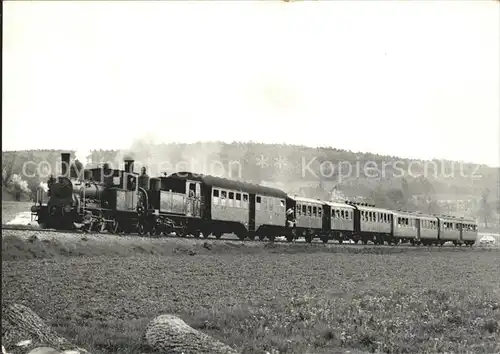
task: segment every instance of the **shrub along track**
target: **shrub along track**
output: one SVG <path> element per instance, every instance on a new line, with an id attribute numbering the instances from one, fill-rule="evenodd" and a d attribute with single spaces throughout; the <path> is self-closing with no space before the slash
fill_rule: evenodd
<path id="1" fill-rule="evenodd" d="M 83 236 L 87 235 L 91 235 L 103 237 L 107 236 L 114 237 L 129 237 L 145 239 L 168 239 L 172 238 L 198 240 L 217 241 L 226 242 L 231 241 L 241 243 L 272 243 L 295 244 L 307 244 L 303 238 L 290 242 L 278 239 L 273 241 L 256 239 L 252 240 L 247 239 L 243 240 L 239 240 L 236 236 L 229 236 L 232 238 L 222 238 L 218 239 L 213 237 L 206 238 L 200 237 L 184 237 L 168 235 L 143 235 L 119 233 L 118 234 L 106 232 L 101 233 L 97 232 L 86 232 L 79 230 L 66 230 L 42 229 L 37 226 L 27 225 L 2 225 L 2 230 L 31 231 L 70 234 L 79 235 Z M 315 239 L 308 245 L 314 244 L 317 245 L 321 244 L 325 246 L 334 245 L 345 247 L 366 247 L 401 248 L 427 248 L 432 247 L 436 248 L 447 247 L 453 247 L 452 243 L 448 243 L 443 246 L 417 246 L 409 244 L 389 245 L 378 245 L 372 244 L 364 245 L 361 243 L 357 244 L 351 243 L 339 243 L 330 241 L 325 245 L 321 240 Z"/>

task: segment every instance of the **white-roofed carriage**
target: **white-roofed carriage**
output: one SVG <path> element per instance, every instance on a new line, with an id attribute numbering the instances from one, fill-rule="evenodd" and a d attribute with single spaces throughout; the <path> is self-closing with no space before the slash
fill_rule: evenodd
<path id="1" fill-rule="evenodd" d="M 326 222 L 329 223 L 328 228 L 330 232 L 330 238 L 332 238 L 340 243 L 352 239 L 354 232 L 354 216 L 355 208 L 348 204 L 325 201 L 325 215 L 327 215 Z"/>
<path id="2" fill-rule="evenodd" d="M 449 241 L 453 243 L 455 246 L 464 244 L 472 246 L 475 242 L 477 238 L 477 224 L 474 219 L 464 218 L 459 218 L 451 216 L 438 216 L 439 222 L 439 239 L 442 244 Z"/>
<path id="3" fill-rule="evenodd" d="M 293 210 L 294 214 L 293 237 L 289 236 L 288 237 L 289 242 L 293 238 L 305 237 L 306 242 L 310 242 L 315 238 L 319 238 L 323 240 L 323 242 L 328 241 L 328 228 L 324 227 L 324 201 L 297 196 L 288 196 L 287 201 L 287 210 Z"/>
<path id="4" fill-rule="evenodd" d="M 365 204 L 352 204 L 354 209 L 355 207 L 354 218 L 354 225 L 355 227 L 353 239 L 356 244 L 359 240 L 366 244 L 370 241 L 376 244 L 384 244 L 384 242 L 391 243 L 397 243 L 397 239 L 393 238 L 393 212 L 389 210 L 375 207 L 376 206 Z"/>

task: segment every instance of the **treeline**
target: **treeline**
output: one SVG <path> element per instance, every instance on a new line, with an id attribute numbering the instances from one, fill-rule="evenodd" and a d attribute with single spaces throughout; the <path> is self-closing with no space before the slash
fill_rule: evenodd
<path id="1" fill-rule="evenodd" d="M 191 144 L 154 144 L 140 140 L 134 142 L 129 150 L 91 150 L 87 157 L 88 167 L 108 162 L 119 167 L 125 157 L 131 157 L 137 161 L 136 172 L 145 164 L 151 176 L 178 171 L 190 171 L 210 174 L 257 183 L 274 183 L 289 192 L 299 193 L 311 197 L 327 197 L 332 195 L 332 190 L 349 198 L 363 198 L 383 207 L 436 213 L 441 211 L 439 201 L 445 199 L 462 199 L 471 201 L 472 214 L 480 215 L 484 204 L 489 206 L 490 214 L 498 213 L 497 196 L 493 191 L 498 191 L 499 169 L 491 167 L 445 160 L 422 161 L 367 153 L 354 152 L 333 148 L 315 148 L 284 144 L 200 142 Z M 57 171 L 61 150 L 28 150 L 24 151 L 2 152 L 3 186 L 16 174 L 26 181 L 29 190 L 33 191 L 46 179 L 48 170 Z M 74 161 L 76 151 L 69 151 Z"/>

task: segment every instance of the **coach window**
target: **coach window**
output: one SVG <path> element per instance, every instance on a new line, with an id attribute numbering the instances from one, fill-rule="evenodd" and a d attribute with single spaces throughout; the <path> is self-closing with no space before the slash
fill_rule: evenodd
<path id="1" fill-rule="evenodd" d="M 234 192 L 229 192 L 228 205 L 230 207 L 234 207 Z"/>
<path id="2" fill-rule="evenodd" d="M 228 191 L 221 191 L 221 204 L 222 206 L 226 206 L 227 192 Z"/>
<path id="3" fill-rule="evenodd" d="M 312 209 L 312 216 L 315 217 L 316 217 L 317 211 L 316 210 L 316 206 L 313 206 Z"/>
<path id="4" fill-rule="evenodd" d="M 268 210 L 268 199 L 265 197 L 262 198 L 261 206 L 261 210 Z"/>
<path id="5" fill-rule="evenodd" d="M 318 217 L 322 217 L 322 207 L 318 207 Z"/>
<path id="6" fill-rule="evenodd" d="M 284 200 L 280 200 L 280 204 L 281 208 L 282 211 L 286 211 L 285 208 L 285 202 Z"/>
<path id="7" fill-rule="evenodd" d="M 303 216 L 307 216 L 306 205 L 302 205 L 302 214 Z"/>
<path id="8" fill-rule="evenodd" d="M 236 193 L 235 203 L 235 207 L 237 208 L 241 208 L 241 193 Z"/>
<path id="9" fill-rule="evenodd" d="M 256 196 L 256 207 L 255 205 L 256 210 L 261 210 L 261 198 L 260 196 Z"/>
<path id="10" fill-rule="evenodd" d="M 248 194 L 243 194 L 243 208 L 248 209 Z"/>
<path id="11" fill-rule="evenodd" d="M 273 212 L 274 210 L 275 202 L 274 198 L 269 198 L 268 201 L 268 210 Z"/>
<path id="12" fill-rule="evenodd" d="M 215 189 L 213 191 L 213 203 L 214 205 L 218 205 L 219 203 L 219 190 Z"/>
<path id="13" fill-rule="evenodd" d="M 312 207 L 311 209 L 311 205 L 308 205 L 307 208 L 307 216 L 311 216 L 312 212 L 311 211 Z"/>

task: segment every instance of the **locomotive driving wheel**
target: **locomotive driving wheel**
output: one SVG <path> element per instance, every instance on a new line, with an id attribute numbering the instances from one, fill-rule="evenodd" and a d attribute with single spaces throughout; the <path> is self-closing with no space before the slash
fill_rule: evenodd
<path id="1" fill-rule="evenodd" d="M 99 211 L 96 220 L 93 224 L 94 228 L 96 232 L 101 233 L 105 231 L 106 229 L 106 223 L 105 221 L 103 212 Z"/>
<path id="2" fill-rule="evenodd" d="M 144 223 L 140 220 L 138 220 L 136 224 L 136 231 L 138 235 L 144 235 L 145 233 L 145 228 Z"/>
<path id="3" fill-rule="evenodd" d="M 111 233 L 115 234 L 119 233 L 119 224 L 118 220 L 115 219 L 117 218 L 113 218 L 111 222 L 108 227 L 108 231 Z"/>

